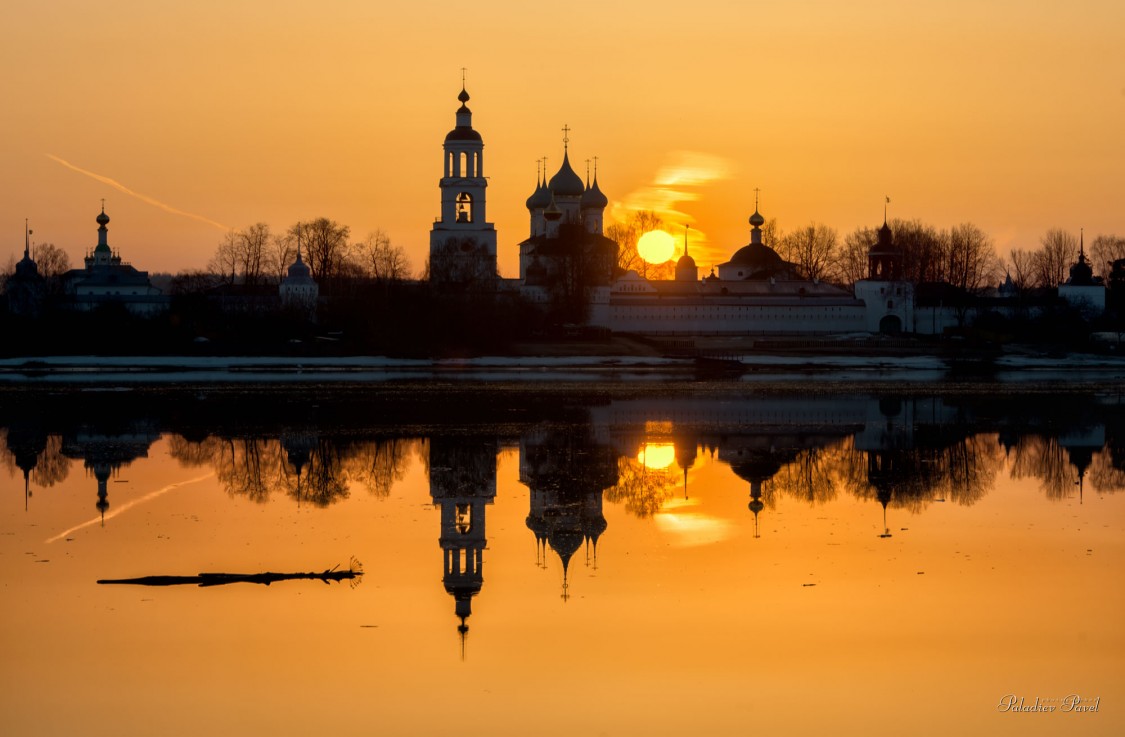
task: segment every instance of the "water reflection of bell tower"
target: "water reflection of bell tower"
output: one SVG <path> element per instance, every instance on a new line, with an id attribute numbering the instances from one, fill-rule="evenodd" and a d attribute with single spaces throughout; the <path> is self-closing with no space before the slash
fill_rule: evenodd
<path id="1" fill-rule="evenodd" d="M 441 508 L 441 534 L 439 540 L 443 553 L 443 582 L 446 592 L 454 596 L 456 616 L 461 620 L 458 628 L 464 649 L 464 639 L 468 631 L 466 621 L 471 614 L 471 599 L 481 591 L 483 583 L 483 553 L 487 546 L 485 522 L 485 506 L 493 502 L 496 492 L 496 465 L 497 445 L 494 440 L 437 437 L 430 440 L 430 482 L 432 501 Z"/>

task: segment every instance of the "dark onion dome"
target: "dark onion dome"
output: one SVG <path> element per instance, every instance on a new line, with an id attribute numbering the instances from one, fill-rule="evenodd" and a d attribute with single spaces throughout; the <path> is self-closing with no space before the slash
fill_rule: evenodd
<path id="1" fill-rule="evenodd" d="M 39 276 L 36 263 L 29 256 L 25 255 L 16 265 L 15 270 L 15 276 L 20 279 L 25 279 L 29 280 L 38 278 Z"/>
<path id="2" fill-rule="evenodd" d="M 1084 252 L 1080 252 L 1078 261 L 1069 269 L 1070 278 L 1067 284 L 1078 286 L 1094 286 L 1092 269 L 1086 260 Z"/>
<path id="3" fill-rule="evenodd" d="M 676 280 L 687 281 L 696 281 L 698 278 L 698 272 L 695 260 L 689 255 L 685 253 L 677 262 L 675 268 L 675 272 Z"/>
<path id="4" fill-rule="evenodd" d="M 564 161 L 558 172 L 550 179 L 548 187 L 555 196 L 567 196 L 580 197 L 584 192 L 585 187 L 582 180 L 572 168 L 569 162 L 568 155 L 564 153 Z"/>
<path id="5" fill-rule="evenodd" d="M 601 191 L 598 185 L 596 175 L 593 184 L 585 190 L 581 197 L 580 204 L 581 209 L 603 209 L 608 206 L 608 199 Z"/>
<path id="6" fill-rule="evenodd" d="M 754 213 L 749 217 L 749 222 L 752 226 L 756 228 L 760 228 L 765 222 L 764 218 L 756 209 Z"/>
<path id="7" fill-rule="evenodd" d="M 751 243 L 739 249 L 733 256 L 729 262 L 730 266 L 743 268 L 751 273 L 763 271 L 780 269 L 785 266 L 785 262 L 775 250 L 761 243 Z"/>
<path id="8" fill-rule="evenodd" d="M 104 226 L 108 224 L 110 220 L 109 216 L 104 213 L 104 208 L 97 217 L 96 221 L 100 226 Z"/>
<path id="9" fill-rule="evenodd" d="M 288 269 L 287 274 L 287 281 L 303 281 L 307 280 L 311 281 L 311 272 L 309 267 L 302 260 L 300 252 L 298 252 L 296 260 Z"/>
<path id="10" fill-rule="evenodd" d="M 456 127 L 446 135 L 445 141 L 482 141 L 481 134 L 473 129 L 471 123 L 471 111 L 465 104 L 470 98 L 464 87 L 458 96 L 458 100 L 462 103 L 460 107 L 456 112 Z"/>
<path id="11" fill-rule="evenodd" d="M 469 126 L 458 126 L 449 132 L 445 138 L 445 141 L 482 141 L 481 134 Z"/>
<path id="12" fill-rule="evenodd" d="M 712 283 L 719 282 L 720 278 L 716 275 L 712 267 L 710 274 L 706 277 L 704 279 L 705 282 Z"/>
<path id="13" fill-rule="evenodd" d="M 527 200 L 526 205 L 529 210 L 537 210 L 544 209 L 550 205 L 552 200 L 550 191 L 542 181 L 537 183 L 537 188 Z"/>

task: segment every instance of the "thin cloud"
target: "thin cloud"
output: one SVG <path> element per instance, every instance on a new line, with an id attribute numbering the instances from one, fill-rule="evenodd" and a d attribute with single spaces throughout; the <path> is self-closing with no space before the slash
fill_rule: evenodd
<path id="1" fill-rule="evenodd" d="M 232 228 L 203 216 L 178 209 L 145 195 L 132 190 L 113 179 L 78 167 L 61 158 L 48 153 L 44 156 L 74 171 L 89 177 L 153 206 L 173 214 L 186 217 L 208 224 L 224 231 L 230 231 Z"/>
<path id="2" fill-rule="evenodd" d="M 685 225 L 691 225 L 690 240 L 693 249 L 700 249 L 710 257 L 706 233 L 696 228 L 696 218 L 687 211 L 684 205 L 701 200 L 699 189 L 713 182 L 731 178 L 733 167 L 729 160 L 709 153 L 694 151 L 675 151 L 668 154 L 666 159 L 657 170 L 651 182 L 634 189 L 612 205 L 611 216 L 620 222 L 627 222 L 632 214 L 639 211 L 652 211 L 664 221 L 666 230 L 674 231 Z M 699 257 L 700 250 L 696 250 L 695 255 Z"/>

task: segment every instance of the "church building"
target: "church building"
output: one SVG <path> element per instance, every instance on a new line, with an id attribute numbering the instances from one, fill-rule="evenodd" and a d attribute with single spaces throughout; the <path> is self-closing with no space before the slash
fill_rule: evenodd
<path id="1" fill-rule="evenodd" d="M 109 217 L 105 212 L 104 205 L 96 220 L 98 227 L 98 244 L 85 258 L 85 268 L 71 270 L 64 275 L 64 289 L 70 308 L 82 311 L 90 311 L 106 304 L 119 304 L 132 313 L 138 315 L 152 315 L 167 310 L 168 300 L 159 289 L 151 284 L 147 272 L 140 271 L 121 259 L 120 254 L 112 251 L 107 240 Z"/>

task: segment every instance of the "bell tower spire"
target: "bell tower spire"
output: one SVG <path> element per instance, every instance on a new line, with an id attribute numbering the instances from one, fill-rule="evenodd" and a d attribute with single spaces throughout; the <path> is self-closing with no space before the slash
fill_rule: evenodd
<path id="1" fill-rule="evenodd" d="M 441 214 L 432 227 L 430 242 L 430 277 L 432 283 L 472 285 L 476 288 L 494 288 L 497 274 L 497 237 L 493 224 L 486 221 L 486 180 L 483 164 L 483 141 L 480 133 L 473 128 L 471 111 L 467 106 L 470 96 L 465 86 L 465 71 L 462 67 L 462 88 L 456 99 L 461 103 L 455 114 L 455 128 L 446 135 L 443 145 L 443 175 L 439 182 L 441 194 Z"/>

